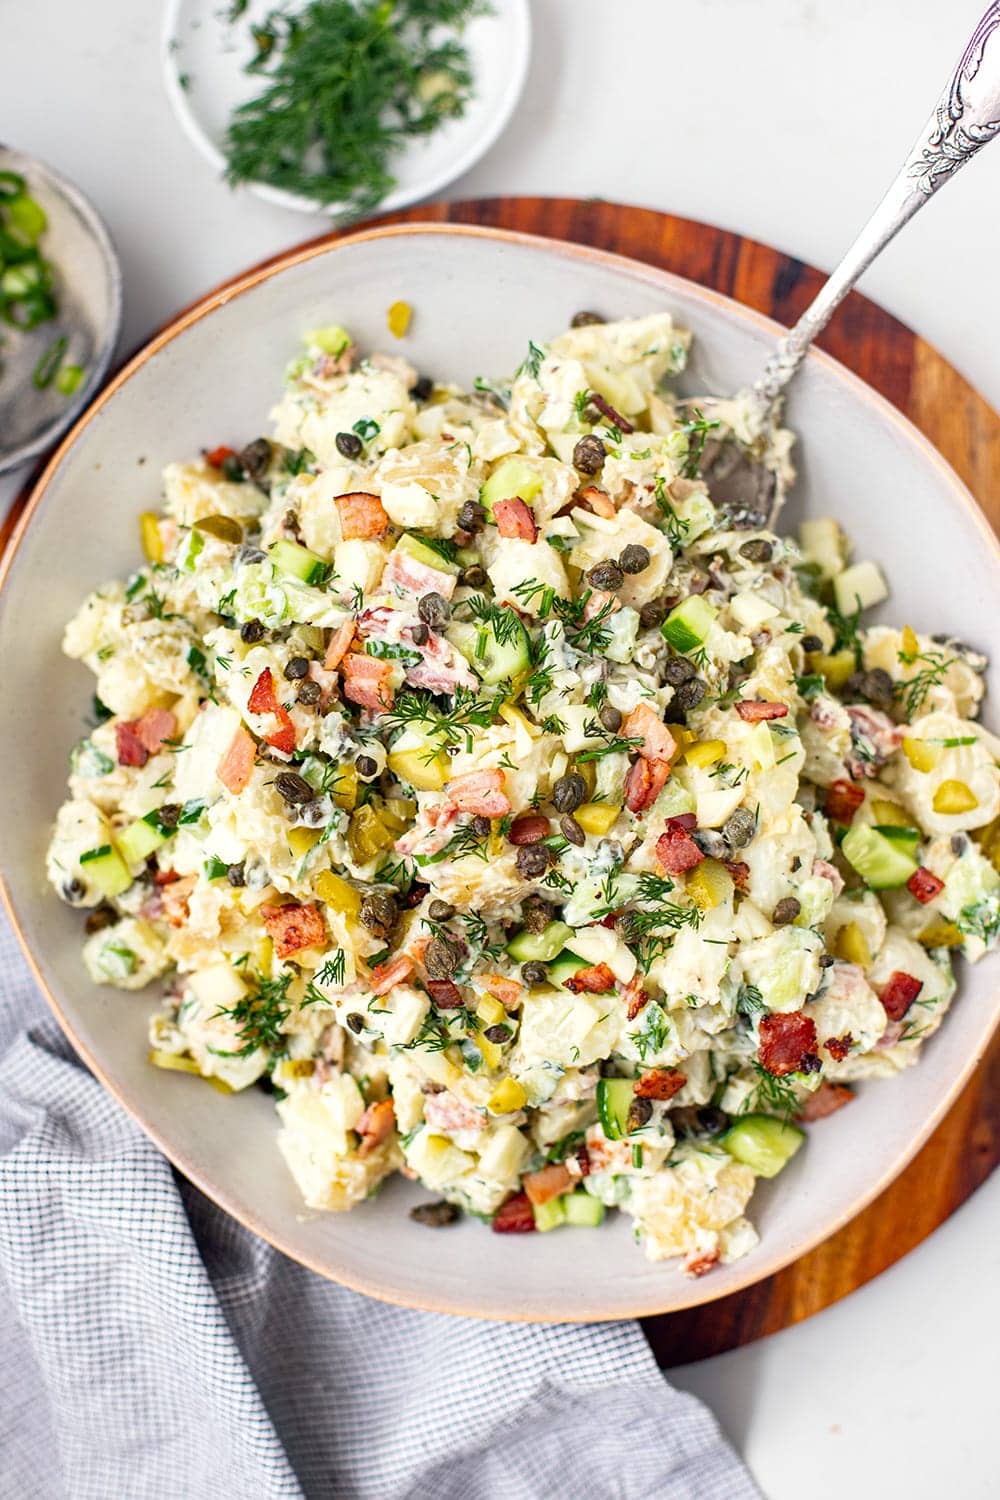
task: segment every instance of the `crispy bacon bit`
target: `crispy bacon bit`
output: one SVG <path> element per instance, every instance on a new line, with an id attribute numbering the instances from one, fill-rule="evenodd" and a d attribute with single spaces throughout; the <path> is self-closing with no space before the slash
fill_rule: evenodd
<path id="1" fill-rule="evenodd" d="M 356 632 L 356 625 L 354 619 L 348 619 L 334 631 L 327 646 L 323 663 L 324 669 L 332 671 L 338 667 L 350 647 Z"/>
<path id="2" fill-rule="evenodd" d="M 586 1144 L 581 1144 L 576 1150 L 574 1154 L 574 1158 L 581 1178 L 588 1176 L 591 1170 L 590 1154 Z"/>
<path id="3" fill-rule="evenodd" d="M 705 855 L 696 843 L 681 818 L 674 818 L 667 821 L 666 830 L 656 842 L 656 856 L 668 875 L 680 875 L 694 868 L 704 860 Z M 683 815 L 684 819 L 692 815 Z"/>
<path id="4" fill-rule="evenodd" d="M 480 1131 L 486 1128 L 486 1114 L 448 1090 L 426 1094 L 424 1098 L 424 1119 L 432 1129 L 441 1131 L 472 1130 Z"/>
<path id="5" fill-rule="evenodd" d="M 454 982 L 446 979 L 441 980 L 427 979 L 426 987 L 436 1007 L 440 1009 L 452 1009 L 461 1007 L 464 1003 L 462 993 Z"/>
<path id="6" fill-rule="evenodd" d="M 587 402 L 592 405 L 625 435 L 632 434 L 635 430 L 633 425 L 602 397 L 598 392 L 590 391 Z"/>
<path id="7" fill-rule="evenodd" d="M 388 993 L 394 986 L 410 976 L 414 969 L 414 960 L 409 954 L 403 954 L 378 966 L 371 971 L 370 989 L 375 996 Z"/>
<path id="8" fill-rule="evenodd" d="M 607 519 L 613 519 L 617 513 L 614 505 L 609 495 L 598 487 L 590 485 L 584 487 L 577 492 L 576 501 L 589 509 L 595 514 Z"/>
<path id="9" fill-rule="evenodd" d="M 504 791 L 505 777 L 503 770 L 496 769 L 483 772 L 466 773 L 449 781 L 445 789 L 448 802 L 458 811 L 489 818 L 503 817 L 511 811 L 511 804 Z"/>
<path id="10" fill-rule="evenodd" d="M 334 501 L 339 517 L 343 539 L 377 539 L 384 535 L 389 525 L 389 518 L 378 496 L 364 492 L 353 492 L 336 497 Z"/>
<path id="11" fill-rule="evenodd" d="M 392 1133 L 395 1127 L 394 1105 L 391 1099 L 384 1099 L 371 1104 L 365 1111 L 355 1127 L 361 1139 L 357 1154 L 362 1158 L 366 1157 L 379 1147 Z"/>
<path id="12" fill-rule="evenodd" d="M 585 992 L 598 994 L 607 992 L 614 988 L 615 978 L 612 970 L 604 962 L 591 966 L 583 967 L 564 981 L 565 987 L 575 993 Z"/>
<path id="13" fill-rule="evenodd" d="M 722 861 L 732 879 L 737 890 L 744 893 L 749 889 L 750 869 L 748 864 L 742 861 Z"/>
<path id="14" fill-rule="evenodd" d="M 189 918 L 189 900 L 197 884 L 197 875 L 190 875 L 170 882 L 161 888 L 163 909 L 166 919 L 175 927 L 181 927 Z"/>
<path id="15" fill-rule="evenodd" d="M 902 971 L 894 971 L 879 996 L 887 1016 L 892 1021 L 901 1021 L 922 990 L 923 982 Z"/>
<path id="16" fill-rule="evenodd" d="M 625 798 L 628 809 L 635 814 L 639 814 L 647 809 L 654 803 L 670 774 L 670 766 L 662 761 L 652 761 L 640 757 L 631 766 L 625 779 Z"/>
<path id="17" fill-rule="evenodd" d="M 390 682 L 393 672 L 392 662 L 354 652 L 346 654 L 341 663 L 345 699 L 376 711 L 387 710 L 393 706 L 394 692 Z"/>
<path id="18" fill-rule="evenodd" d="M 175 715 L 169 711 L 161 708 L 154 708 L 146 712 L 135 724 L 136 733 L 150 755 L 158 753 L 165 741 L 171 740 L 176 736 L 178 725 Z"/>
<path id="19" fill-rule="evenodd" d="M 519 1003 L 522 987 L 519 981 L 491 973 L 485 973 L 480 977 L 488 992 L 501 1002 L 507 1009 Z"/>
<path id="20" fill-rule="evenodd" d="M 833 1037 L 826 1040 L 824 1047 L 835 1061 L 842 1061 L 849 1053 L 854 1043 L 853 1035 L 849 1032 L 838 1038 Z"/>
<path id="21" fill-rule="evenodd" d="M 813 861 L 812 874 L 825 879 L 832 885 L 835 895 L 839 895 L 844 888 L 844 881 L 837 868 L 822 858 L 818 858 Z"/>
<path id="22" fill-rule="evenodd" d="M 506 538 L 517 538 L 533 543 L 537 540 L 538 530 L 533 510 L 519 496 L 496 501 L 493 507 L 493 513 L 499 535 Z"/>
<path id="23" fill-rule="evenodd" d="M 152 872 L 152 881 L 155 886 L 163 886 L 175 882 L 180 878 L 178 872 L 173 869 L 161 870 L 163 869 L 157 869 Z"/>
<path id="24" fill-rule="evenodd" d="M 695 813 L 688 813 L 674 816 L 666 820 L 665 831 L 672 833 L 676 831 L 693 832 L 697 826 L 697 818 Z"/>
<path id="25" fill-rule="evenodd" d="M 250 712 L 261 714 L 272 714 L 278 721 L 278 730 L 264 736 L 268 744 L 286 753 L 290 753 L 294 750 L 296 741 L 294 725 L 287 711 L 276 697 L 271 669 L 265 667 L 255 682 L 248 699 L 247 707 Z"/>
<path id="26" fill-rule="evenodd" d="M 920 903 L 925 905 L 934 900 L 944 890 L 944 883 L 930 871 L 926 867 L 920 866 L 908 880 L 906 884 L 910 892 Z"/>
<path id="27" fill-rule="evenodd" d="M 760 1037 L 759 1058 L 761 1065 L 774 1076 L 782 1076 L 802 1070 L 815 1070 L 817 1038 L 816 1026 L 813 1020 L 800 1012 L 768 1014 L 760 1020 L 759 1033 Z"/>
<path id="28" fill-rule="evenodd" d="M 241 724 L 237 729 L 227 749 L 221 758 L 216 769 L 216 775 L 231 793 L 240 794 L 250 782 L 256 756 L 256 744 L 253 738 Z"/>
<path id="29" fill-rule="evenodd" d="M 264 904 L 261 909 L 266 929 L 274 944 L 274 950 L 277 957 L 283 959 L 301 950 L 322 944 L 326 937 L 325 921 L 318 908 L 312 904 L 305 905 L 293 904 L 278 906 Z"/>
<path id="30" fill-rule="evenodd" d="M 849 781 L 841 779 L 833 782 L 828 788 L 824 808 L 827 817 L 838 823 L 849 825 L 852 821 L 855 813 L 864 801 L 865 795 L 863 788 Z"/>
<path id="31" fill-rule="evenodd" d="M 630 1021 L 636 1018 L 649 1000 L 649 994 L 642 986 L 636 976 L 626 986 L 622 993 L 622 998 L 626 1005 L 626 1018 Z"/>
<path id="32" fill-rule="evenodd" d="M 573 1175 L 564 1163 L 555 1163 L 543 1167 L 537 1171 L 526 1175 L 523 1179 L 524 1189 L 532 1205 L 540 1205 L 564 1193 L 572 1187 L 575 1179 Z"/>
<path id="33" fill-rule="evenodd" d="M 420 598 L 426 593 L 437 592 L 447 599 L 451 598 L 457 583 L 457 575 L 424 563 L 397 548 L 392 553 L 383 572 L 381 583 L 381 591 L 394 593 L 400 597 Z"/>
<path id="34" fill-rule="evenodd" d="M 143 767 L 150 756 L 138 732 L 137 721 L 119 721 L 115 726 L 117 757 L 119 765 L 134 767 Z"/>
<path id="35" fill-rule="evenodd" d="M 548 818 L 540 814 L 524 814 L 515 819 L 508 833 L 509 842 L 517 847 L 538 843 L 549 835 L 550 827 Z"/>
<path id="36" fill-rule="evenodd" d="M 534 1231 L 536 1228 L 531 1203 L 526 1193 L 521 1192 L 508 1199 L 495 1214 L 492 1223 L 493 1231 L 499 1233 L 520 1233 Z"/>
<path id="37" fill-rule="evenodd" d="M 636 1080 L 633 1091 L 636 1097 L 661 1101 L 668 1100 L 683 1088 L 687 1081 L 686 1075 L 674 1068 L 662 1069 L 658 1068 L 649 1071 Z"/>
<path id="38" fill-rule="evenodd" d="M 687 1275 L 698 1278 L 706 1274 L 713 1269 L 720 1259 L 720 1252 L 717 1248 L 698 1255 L 684 1263 L 683 1269 Z"/>
<path id="39" fill-rule="evenodd" d="M 211 450 L 205 452 L 205 460 L 210 466 L 221 469 L 227 458 L 237 458 L 236 450 L 223 444 Z"/>
<path id="40" fill-rule="evenodd" d="M 647 703 L 639 703 L 626 718 L 621 729 L 622 738 L 639 740 L 638 753 L 642 758 L 654 761 L 668 762 L 675 753 L 677 745 L 667 726 Z"/>
<path id="41" fill-rule="evenodd" d="M 804 1100 L 800 1107 L 797 1115 L 798 1119 L 808 1122 L 827 1117 L 852 1101 L 855 1096 L 853 1090 L 845 1085 L 827 1081 L 820 1085 L 819 1089 Z"/>
<path id="42" fill-rule="evenodd" d="M 753 700 L 746 700 L 735 703 L 735 707 L 738 714 L 745 722 L 754 723 L 782 718 L 788 714 L 788 705 L 784 703 Z"/>

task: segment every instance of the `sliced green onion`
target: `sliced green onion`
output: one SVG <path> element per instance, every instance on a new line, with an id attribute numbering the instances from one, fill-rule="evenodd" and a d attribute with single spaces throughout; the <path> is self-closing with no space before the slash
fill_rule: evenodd
<path id="1" fill-rule="evenodd" d="M 67 347 L 68 341 L 65 336 L 60 336 L 51 343 L 39 359 L 33 372 L 32 378 L 34 386 L 39 390 L 47 388 L 52 382 L 58 370 Z"/>
<path id="2" fill-rule="evenodd" d="M 44 211 L 35 199 L 28 195 L 22 194 L 6 201 L 5 207 L 9 229 L 26 242 L 35 245 L 47 227 L 47 218 Z"/>
<path id="3" fill-rule="evenodd" d="M 21 175 L 11 171 L 0 171 L 0 201 L 15 198 L 25 193 L 27 184 Z"/>
<path id="4" fill-rule="evenodd" d="M 80 386 L 84 378 L 85 373 L 83 367 L 73 364 L 69 364 L 60 369 L 56 377 L 55 384 L 59 393 L 68 396 L 74 394 Z"/>

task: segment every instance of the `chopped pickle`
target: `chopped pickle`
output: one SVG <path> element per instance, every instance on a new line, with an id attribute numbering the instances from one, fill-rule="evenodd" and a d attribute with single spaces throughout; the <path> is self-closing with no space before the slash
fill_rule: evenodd
<path id="1" fill-rule="evenodd" d="M 966 783 L 950 779 L 942 782 L 935 790 L 932 801 L 933 810 L 937 813 L 945 815 L 955 815 L 974 810 L 979 804 L 978 799 Z"/>
<path id="2" fill-rule="evenodd" d="M 502 1003 L 490 993 L 483 996 L 477 1007 L 476 1014 L 484 1026 L 491 1026 L 506 1021 L 507 1013 Z"/>
<path id="3" fill-rule="evenodd" d="M 288 844 L 291 851 L 296 857 L 302 857 L 317 843 L 322 836 L 322 830 L 303 827 L 294 827 L 288 830 Z"/>
<path id="4" fill-rule="evenodd" d="M 919 651 L 919 641 L 912 627 L 908 625 L 903 627 L 901 634 L 900 650 L 903 656 L 915 657 Z"/>
<path id="5" fill-rule="evenodd" d="M 340 765 L 329 794 L 333 802 L 339 807 L 349 812 L 353 811 L 357 801 L 359 777 L 355 766 L 351 761 Z"/>
<path id="6" fill-rule="evenodd" d="M 870 806 L 875 824 L 891 827 L 910 828 L 916 828 L 917 824 L 913 818 L 901 804 L 882 799 L 872 799 Z"/>
<path id="7" fill-rule="evenodd" d="M 692 901 L 702 910 L 711 910 L 723 904 L 733 894 L 734 884 L 732 877 L 722 864 L 715 860 L 706 859 L 689 873 L 686 880 L 686 890 Z"/>
<path id="8" fill-rule="evenodd" d="M 935 919 L 919 933 L 918 940 L 925 948 L 961 946 L 964 940 L 964 935 L 956 925 L 943 919 Z"/>
<path id="9" fill-rule="evenodd" d="M 412 306 L 406 301 L 398 300 L 391 304 L 387 313 L 387 327 L 394 337 L 401 339 L 406 335 L 411 321 L 412 313 Z"/>
<path id="10" fill-rule="evenodd" d="M 825 679 L 828 688 L 835 691 L 844 686 L 856 669 L 855 654 L 849 650 L 842 650 L 832 654 L 819 652 L 806 654 L 806 661 L 809 672 L 822 675 Z"/>
<path id="11" fill-rule="evenodd" d="M 508 1077 L 499 1082 L 487 1101 L 487 1107 L 492 1113 L 499 1114 L 511 1113 L 522 1109 L 527 1101 L 527 1094 L 522 1084 L 513 1078 Z"/>
<path id="12" fill-rule="evenodd" d="M 323 902 L 337 912 L 351 918 L 358 918 L 360 911 L 362 898 L 360 893 L 343 878 L 328 870 L 324 870 L 317 875 L 313 881 L 313 889 Z"/>
<path id="13" fill-rule="evenodd" d="M 622 808 L 611 804 L 595 803 L 586 803 L 579 807 L 574 814 L 575 819 L 585 833 L 597 836 L 604 836 L 618 819 Z"/>
<path id="14" fill-rule="evenodd" d="M 837 932 L 833 947 L 837 957 L 866 969 L 871 966 L 873 959 L 865 937 L 859 925 L 854 922 L 849 922 Z"/>
<path id="15" fill-rule="evenodd" d="M 685 749 L 683 757 L 687 763 L 698 768 L 703 768 L 713 765 L 722 760 L 726 753 L 726 745 L 724 741 L 716 739 L 696 742 L 690 745 Z"/>
<path id="16" fill-rule="evenodd" d="M 150 563 L 162 563 L 164 559 L 164 552 L 162 536 L 160 530 L 158 516 L 153 512 L 143 512 L 140 516 L 140 525 L 141 543 L 144 555 Z"/>
<path id="17" fill-rule="evenodd" d="M 925 773 L 934 769 L 939 763 L 943 754 L 943 746 L 910 736 L 905 736 L 902 741 L 902 750 L 913 769 Z"/>

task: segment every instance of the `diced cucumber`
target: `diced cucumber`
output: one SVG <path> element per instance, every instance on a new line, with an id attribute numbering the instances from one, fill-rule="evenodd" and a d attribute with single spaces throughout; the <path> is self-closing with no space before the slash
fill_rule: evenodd
<path id="1" fill-rule="evenodd" d="M 193 571 L 196 559 L 203 549 L 205 540 L 204 535 L 201 531 L 193 529 L 186 534 L 177 551 L 175 565 L 180 569 L 186 571 Z"/>
<path id="2" fill-rule="evenodd" d="M 916 845 L 920 842 L 921 834 L 917 829 L 900 825 L 874 824 L 874 830 L 885 838 L 898 849 L 905 854 L 915 854 Z"/>
<path id="3" fill-rule="evenodd" d="M 458 561 L 452 562 L 420 538 L 412 533 L 403 533 L 399 538 L 395 550 L 400 551 L 420 564 L 455 576 L 461 571 L 461 565 Z"/>
<path id="4" fill-rule="evenodd" d="M 748 1166 L 759 1176 L 770 1178 L 776 1176 L 801 1147 L 805 1138 L 804 1133 L 797 1127 L 785 1121 L 766 1115 L 750 1114 L 736 1121 L 720 1138 L 720 1143 L 731 1156 Z"/>
<path id="5" fill-rule="evenodd" d="M 109 844 L 87 852 L 80 856 L 80 866 L 85 867 L 87 876 L 106 898 L 111 899 L 121 894 L 133 884 L 133 878 L 123 857 L 113 846 Z"/>
<path id="6" fill-rule="evenodd" d="M 555 1197 L 542 1204 L 532 1205 L 536 1230 L 544 1232 L 563 1225 L 566 1221 L 563 1197 Z"/>
<path id="7" fill-rule="evenodd" d="M 490 686 L 522 676 L 530 670 L 530 639 L 523 625 L 512 610 L 499 609 L 496 619 L 474 623 L 455 622 L 447 632 L 449 641 L 460 651 L 483 682 Z"/>
<path id="8" fill-rule="evenodd" d="M 563 951 L 566 941 L 573 937 L 573 929 L 563 922 L 556 921 L 549 924 L 543 932 L 533 933 L 524 928 L 513 937 L 507 946 L 508 955 L 518 963 L 531 962 L 547 963 L 554 959 Z"/>
<path id="9" fill-rule="evenodd" d="M 502 461 L 482 486 L 480 498 L 489 518 L 493 518 L 493 506 L 499 500 L 518 497 L 528 504 L 543 487 L 542 477 L 534 467 L 520 456 L 513 456 Z"/>
<path id="10" fill-rule="evenodd" d="M 672 610 L 661 627 L 662 636 L 679 652 L 692 651 L 703 644 L 716 617 L 718 611 L 701 595 L 691 595 Z"/>
<path id="11" fill-rule="evenodd" d="M 556 959 L 548 964 L 549 985 L 566 990 L 568 994 L 573 992 L 567 988 L 566 981 L 581 970 L 591 966 L 586 959 L 582 958 L 568 950 L 564 950 Z M 614 991 L 610 989 L 600 993 L 609 994 Z"/>
<path id="12" fill-rule="evenodd" d="M 841 852 L 871 889 L 878 890 L 903 886 L 917 868 L 917 862 L 912 853 L 917 844 L 889 837 L 870 825 L 854 823 L 847 831 L 841 844 Z"/>
<path id="13" fill-rule="evenodd" d="M 620 1140 L 628 1134 L 628 1119 L 634 1097 L 634 1087 L 632 1079 L 607 1078 L 598 1080 L 596 1098 L 599 1120 L 608 1140 Z"/>
<path id="14" fill-rule="evenodd" d="M 605 1205 L 597 1198 L 582 1189 L 565 1195 L 561 1198 L 566 1224 L 575 1227 L 598 1227 L 605 1218 Z"/>
<path id="15" fill-rule="evenodd" d="M 315 553 L 297 543 L 282 539 L 272 544 L 268 551 L 270 560 L 279 573 L 292 576 L 311 586 L 323 585 L 329 575 L 330 565 Z"/>
<path id="16" fill-rule="evenodd" d="M 337 357 L 345 351 L 351 343 L 351 337 L 343 327 L 337 324 L 332 324 L 310 330 L 304 335 L 304 342 L 307 347 L 320 349 L 324 353 Z"/>
<path id="17" fill-rule="evenodd" d="M 117 836 L 117 845 L 120 853 L 129 865 L 140 863 L 163 844 L 167 837 L 155 823 L 143 818 L 135 821 Z"/>
<path id="18" fill-rule="evenodd" d="M 855 612 L 859 607 L 864 610 L 882 602 L 888 597 L 888 588 L 879 567 L 873 561 L 862 561 L 851 566 L 837 576 L 833 583 L 835 602 L 840 613 L 846 616 Z"/>

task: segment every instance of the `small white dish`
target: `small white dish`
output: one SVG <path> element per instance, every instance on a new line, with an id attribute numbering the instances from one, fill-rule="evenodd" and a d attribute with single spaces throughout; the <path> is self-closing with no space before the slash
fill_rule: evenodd
<path id="1" fill-rule="evenodd" d="M 391 212 L 435 193 L 469 169 L 486 153 L 505 127 L 522 92 L 530 55 L 531 28 L 528 0 L 491 0 L 491 12 L 471 20 L 464 33 L 474 79 L 473 92 L 462 117 L 445 123 L 430 136 L 410 142 L 390 164 L 398 185 L 379 205 L 379 212 Z M 224 146 L 227 126 L 235 107 L 258 94 L 267 80 L 261 75 L 246 75 L 245 66 L 255 56 L 250 29 L 274 9 L 273 0 L 253 0 L 236 23 L 228 21 L 229 6 L 217 0 L 167 0 L 163 41 L 163 73 L 168 95 L 186 135 L 221 175 L 227 170 Z M 322 205 L 315 200 L 259 181 L 245 184 L 259 198 L 282 208 L 338 216 L 342 205 Z"/>
<path id="2" fill-rule="evenodd" d="M 122 278 L 119 262 L 107 228 L 91 204 L 76 187 L 36 158 L 0 145 L 0 171 L 16 173 L 25 179 L 28 191 L 44 210 L 48 223 L 39 248 L 56 270 L 58 309 L 56 317 L 24 332 L 0 323 L 0 474 L 37 456 L 54 443 L 98 391 L 114 354 L 122 319 Z M 54 382 L 41 391 L 33 384 L 33 373 L 46 351 L 61 337 L 66 339 L 64 362 L 82 366 L 85 376 L 72 396 L 59 393 Z"/>

